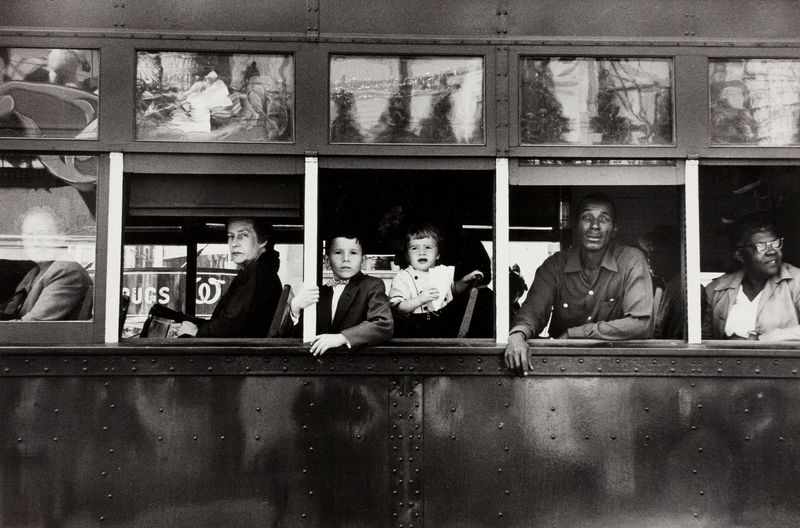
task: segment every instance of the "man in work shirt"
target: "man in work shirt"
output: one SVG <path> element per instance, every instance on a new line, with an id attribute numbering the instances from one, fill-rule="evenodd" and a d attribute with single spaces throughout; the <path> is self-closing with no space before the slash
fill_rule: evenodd
<path id="1" fill-rule="evenodd" d="M 527 340 L 540 334 L 550 319 L 549 334 L 560 339 L 579 338 L 609 340 L 644 339 L 652 337 L 653 291 L 645 255 L 638 249 L 614 243 L 617 221 L 615 206 L 607 194 L 597 193 L 583 197 L 576 210 L 577 245 L 552 255 L 538 269 L 528 295 L 513 321 L 505 354 L 506 366 L 525 376 L 529 369 L 529 347 Z"/>

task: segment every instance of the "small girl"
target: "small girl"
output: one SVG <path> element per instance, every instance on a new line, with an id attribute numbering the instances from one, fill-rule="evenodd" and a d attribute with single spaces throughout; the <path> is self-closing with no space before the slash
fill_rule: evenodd
<path id="1" fill-rule="evenodd" d="M 421 224 L 410 228 L 405 237 L 406 256 L 410 265 L 398 273 L 393 279 L 389 293 L 390 301 L 395 317 L 395 337 L 455 337 L 464 307 L 452 301 L 476 282 L 483 278 L 483 274 L 476 269 L 458 280 L 454 280 L 455 266 L 438 265 L 442 236 L 438 229 L 430 224 Z"/>

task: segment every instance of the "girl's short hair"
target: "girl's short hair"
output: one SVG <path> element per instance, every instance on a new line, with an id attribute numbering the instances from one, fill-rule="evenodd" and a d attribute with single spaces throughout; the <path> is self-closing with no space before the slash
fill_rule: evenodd
<path id="1" fill-rule="evenodd" d="M 432 238 L 436 243 L 440 253 L 444 241 L 440 230 L 432 224 L 428 223 L 422 223 L 410 226 L 406 233 L 404 243 L 404 248 L 407 251 L 412 240 L 424 238 Z"/>

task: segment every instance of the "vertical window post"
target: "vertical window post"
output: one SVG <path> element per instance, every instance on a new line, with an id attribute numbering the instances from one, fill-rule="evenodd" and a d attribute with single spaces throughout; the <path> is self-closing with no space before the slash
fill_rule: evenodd
<path id="1" fill-rule="evenodd" d="M 318 246 L 317 242 L 318 230 L 318 158 L 314 155 L 306 155 L 305 160 L 304 189 L 304 214 L 303 223 L 304 227 L 303 266 L 303 280 L 305 285 L 316 284 L 318 260 Z M 310 342 L 316 334 L 316 305 L 311 305 L 304 310 L 303 342 Z"/>
<path id="2" fill-rule="evenodd" d="M 508 158 L 496 158 L 495 185 L 494 252 L 495 269 L 494 274 L 495 300 L 495 310 L 496 318 L 495 323 L 496 343 L 506 343 L 510 326 L 509 315 L 509 278 L 508 274 L 509 262 L 509 169 Z"/>
<path id="3" fill-rule="evenodd" d="M 688 322 L 688 343 L 693 344 L 701 343 L 702 338 L 702 319 L 700 293 L 699 286 L 701 281 L 700 274 L 700 233 L 699 210 L 699 160 L 686 160 L 685 169 L 685 217 L 686 251 L 687 316 Z"/>
<path id="4" fill-rule="evenodd" d="M 105 339 L 105 343 L 116 343 L 119 339 L 119 317 L 122 263 L 122 236 L 123 184 L 123 154 L 119 152 L 110 153 L 109 179 L 108 216 L 106 220 L 108 232 L 106 260 Z"/>

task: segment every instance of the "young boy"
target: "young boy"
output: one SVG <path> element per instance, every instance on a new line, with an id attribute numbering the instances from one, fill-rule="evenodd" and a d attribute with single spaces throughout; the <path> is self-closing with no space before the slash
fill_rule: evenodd
<path id="1" fill-rule="evenodd" d="M 450 304 L 453 299 L 468 289 L 474 282 L 478 282 L 484 276 L 480 271 L 474 270 L 458 280 L 454 280 L 455 266 L 438 265 L 442 237 L 438 229 L 430 224 L 421 224 L 410 228 L 405 237 L 406 256 L 410 265 L 398 273 L 393 279 L 389 295 L 397 325 L 397 335 L 404 337 L 455 337 L 462 310 Z"/>
<path id="2" fill-rule="evenodd" d="M 393 331 L 393 321 L 383 281 L 363 274 L 361 268 L 364 255 L 361 239 L 351 233 L 340 233 L 326 240 L 326 256 L 333 274 L 333 280 L 320 288 L 316 286 L 301 288 L 290 304 L 292 322 L 298 327 L 301 310 L 317 302 L 317 334 L 312 342 L 311 355 L 320 355 L 331 349 L 345 346 L 349 349 L 378 344 L 391 338 Z"/>

